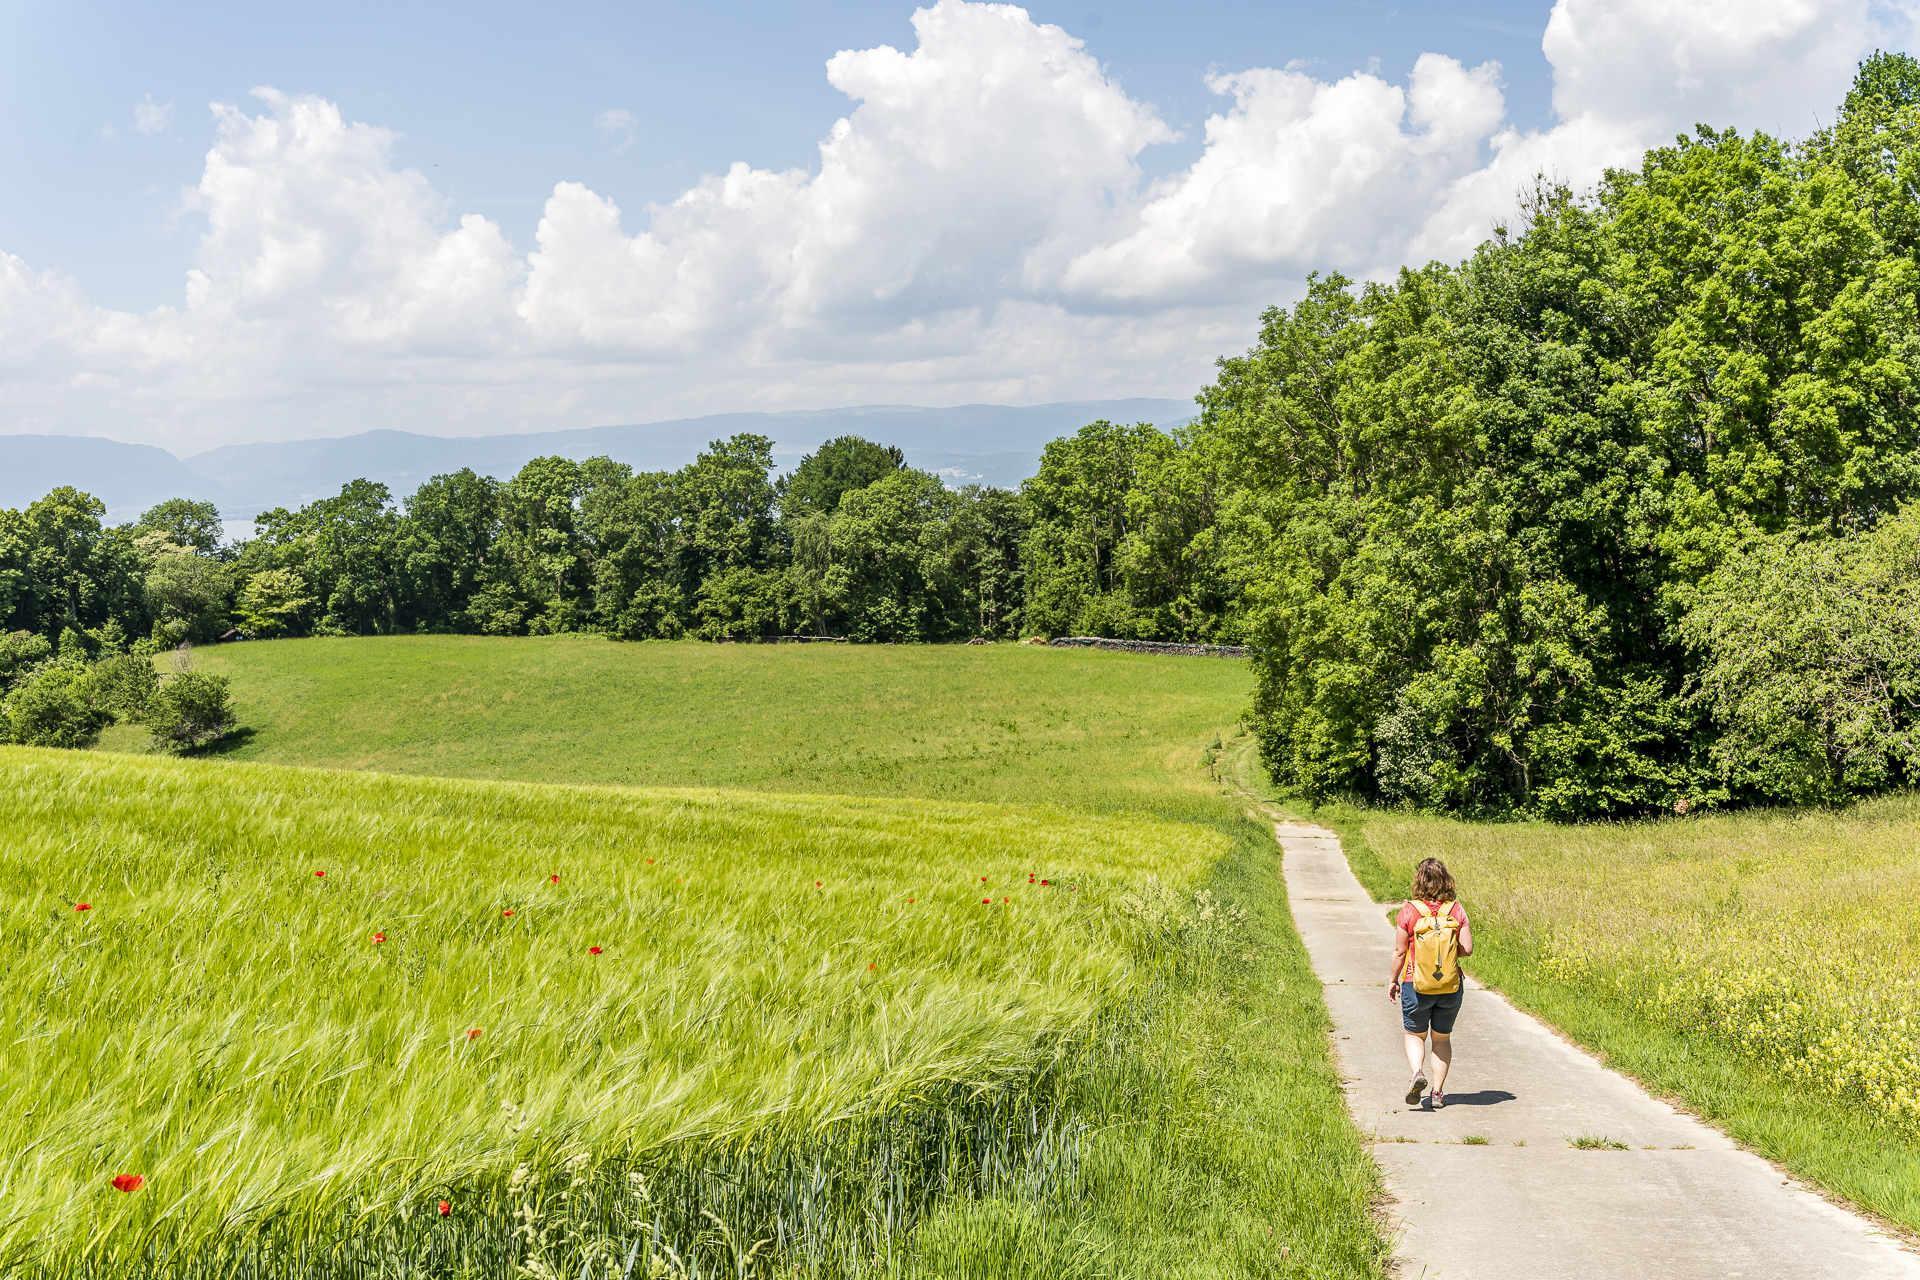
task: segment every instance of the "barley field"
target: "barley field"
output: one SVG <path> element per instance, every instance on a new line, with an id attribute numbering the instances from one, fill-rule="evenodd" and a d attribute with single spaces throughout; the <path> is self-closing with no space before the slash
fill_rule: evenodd
<path id="1" fill-rule="evenodd" d="M 619 792 L 345 774 L 14 749 L 0 751 L 6 916 L 0 927 L 8 1042 L 1 1064 L 0 1257 L 49 1259 L 52 1269 L 121 1275 L 141 1259 L 191 1256 L 241 1229 L 271 1225 L 286 1248 L 324 1243 L 342 1211 L 368 1221 L 453 1222 L 507 1193 L 516 1167 L 572 1161 L 580 1177 L 698 1146 L 744 1159 L 816 1149 L 820 1135 L 979 1110 L 999 1082 L 1027 1082 L 1140 977 L 1138 925 L 1119 904 L 1148 880 L 1183 898 L 1225 845 L 1202 828 L 1055 811 L 700 792 Z"/>

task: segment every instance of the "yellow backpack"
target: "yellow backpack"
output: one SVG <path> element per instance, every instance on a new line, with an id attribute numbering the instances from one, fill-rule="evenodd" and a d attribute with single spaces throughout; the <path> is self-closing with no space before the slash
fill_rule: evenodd
<path id="1" fill-rule="evenodd" d="M 1421 915 L 1414 925 L 1414 990 L 1423 995 L 1452 993 L 1460 989 L 1461 975 L 1458 962 L 1458 933 L 1460 922 L 1452 914 L 1452 902 L 1445 902 L 1434 908 L 1423 902 L 1416 901 L 1412 904 Z"/>

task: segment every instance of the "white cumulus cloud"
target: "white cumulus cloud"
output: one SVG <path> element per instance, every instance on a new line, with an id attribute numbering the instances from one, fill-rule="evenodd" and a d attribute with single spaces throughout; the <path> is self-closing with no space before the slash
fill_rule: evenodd
<path id="1" fill-rule="evenodd" d="M 1525 133 L 1506 124 L 1500 67 L 1426 53 L 1397 81 L 1377 68 L 1325 80 L 1292 68 L 1243 67 L 1209 77 L 1220 103 L 1193 164 L 1154 182 L 1143 178 L 1142 152 L 1176 138 L 1151 105 L 1133 98 L 1070 33 L 1010 6 L 940 0 L 914 14 L 915 47 L 841 51 L 825 71 L 850 104 L 807 169 L 771 170 L 735 162 L 666 203 L 626 210 L 580 183 L 556 184 L 530 246 L 513 246 L 491 220 L 453 207 L 421 173 L 394 164 L 394 135 L 321 99 L 259 89 L 255 106 L 215 105 L 213 145 L 187 204 L 206 224 L 179 304 L 140 315 L 95 307 L 68 276 L 0 252 L 0 430 L 95 432 L 187 449 L 236 439 L 342 433 L 378 425 L 457 433 L 626 422 L 720 409 L 870 402 L 1014 401 L 1192 392 L 1215 354 L 1245 345 L 1263 303 L 1290 300 L 1315 268 L 1380 277 L 1407 263 L 1464 258 L 1542 170 L 1581 185 L 1698 121 L 1803 132 L 1840 99 L 1857 57 L 1902 38 L 1905 13 L 1855 0 L 1558 0 L 1542 34 L 1555 85 L 1553 125 Z M 168 128 L 168 110 L 147 98 L 135 111 L 142 132 Z M 630 141 L 638 121 L 611 108 L 594 125 Z"/>

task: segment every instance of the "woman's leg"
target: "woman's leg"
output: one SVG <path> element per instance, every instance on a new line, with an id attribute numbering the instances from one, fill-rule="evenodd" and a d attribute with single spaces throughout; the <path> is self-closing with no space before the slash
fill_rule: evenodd
<path id="1" fill-rule="evenodd" d="M 1408 1032 L 1404 1034 L 1404 1045 L 1407 1059 L 1412 1073 L 1419 1074 L 1424 1064 L 1426 1043 L 1424 1034 Z M 1436 1044 L 1441 1038 L 1436 1036 Z"/>
<path id="2" fill-rule="evenodd" d="M 1451 1048 L 1450 1035 L 1437 1032 L 1432 1033 L 1432 1053 L 1433 1063 L 1431 1079 L 1432 1092 L 1444 1093 L 1444 1084 L 1451 1061 Z"/>

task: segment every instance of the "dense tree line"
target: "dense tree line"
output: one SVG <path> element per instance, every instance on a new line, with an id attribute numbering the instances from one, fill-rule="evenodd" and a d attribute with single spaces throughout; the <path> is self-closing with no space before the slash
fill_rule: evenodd
<path id="1" fill-rule="evenodd" d="M 1920 64 L 1883 54 L 1864 65 L 1835 125 L 1798 145 L 1704 128 L 1607 177 L 1589 198 L 1543 184 L 1511 226 L 1455 269 L 1435 265 L 1378 286 L 1318 279 L 1299 306 L 1268 312 L 1258 346 L 1222 364 L 1205 400 L 1204 435 L 1244 470 L 1220 521 L 1231 571 L 1244 583 L 1237 619 L 1261 654 L 1255 724 L 1274 775 L 1315 795 L 1347 793 L 1429 807 L 1582 816 L 1761 798 L 1819 800 L 1915 779 L 1909 739 L 1919 676 L 1911 502 L 1920 479 Z"/>
<path id="2" fill-rule="evenodd" d="M 106 526 L 101 502 L 68 487 L 0 518 L 0 628 L 92 656 L 212 640 L 234 626 L 252 636 L 601 633 L 620 640 L 834 635 L 872 643 L 1010 638 L 1036 629 L 1091 629 L 1138 636 L 1220 632 L 1229 603 L 1210 556 L 1193 551 L 1212 537 L 1214 482 L 1175 435 L 1099 422 L 1048 446 L 1039 476 L 1017 492 L 975 485 L 957 489 L 906 465 L 900 450 L 849 436 L 828 442 L 787 475 L 773 477 L 770 440 L 747 434 L 716 442 L 679 472 L 638 472 L 608 459 L 536 458 L 505 482 L 467 470 L 434 477 L 397 503 L 384 485 L 356 479 L 331 498 L 259 515 L 254 538 L 223 546 L 218 512 L 210 503 L 170 500 L 125 526 Z"/>

